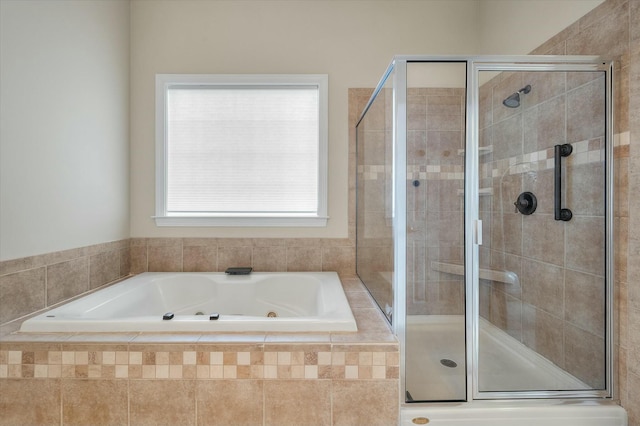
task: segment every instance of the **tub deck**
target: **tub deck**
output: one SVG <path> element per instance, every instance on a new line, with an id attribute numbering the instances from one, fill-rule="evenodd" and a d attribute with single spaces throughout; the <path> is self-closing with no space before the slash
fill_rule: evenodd
<path id="1" fill-rule="evenodd" d="M 279 424 L 274 419 L 289 418 L 308 418 L 308 413 L 314 413 L 314 421 L 320 424 L 397 424 L 399 411 L 399 362 L 398 343 L 385 320 L 359 279 L 340 277 L 358 327 L 357 332 L 139 332 L 105 333 L 76 332 L 64 333 L 17 333 L 20 321 L 3 326 L 0 341 L 0 386 L 3 398 L 0 424 L 97 424 L 97 417 L 110 424 L 210 424 L 213 418 L 220 424 Z M 295 424 L 310 424 L 308 420 L 298 420 Z M 78 411 L 77 407 L 92 407 L 86 411 Z M 282 406 L 283 398 L 292 402 Z"/>

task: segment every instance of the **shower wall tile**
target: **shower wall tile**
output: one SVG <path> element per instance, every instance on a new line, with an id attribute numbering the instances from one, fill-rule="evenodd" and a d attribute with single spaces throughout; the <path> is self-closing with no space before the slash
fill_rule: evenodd
<path id="1" fill-rule="evenodd" d="M 529 93 L 521 97 L 521 104 L 524 110 L 534 106 L 538 106 L 559 96 L 562 97 L 566 90 L 566 74 L 563 72 L 522 72 L 523 87 L 530 84 L 533 88 Z M 561 114 L 564 115 L 564 109 Z M 514 92 L 519 89 L 518 87 Z"/>
<path id="2" fill-rule="evenodd" d="M 490 299 L 490 308 L 489 321 L 506 332 L 517 340 L 522 340 L 525 329 L 526 323 L 524 323 L 523 306 L 521 300 L 494 288 L 491 292 Z"/>
<path id="3" fill-rule="evenodd" d="M 577 165 L 573 165 L 567 160 L 564 178 L 565 185 L 564 202 L 572 211 L 574 215 L 589 216 L 597 216 L 604 217 L 604 213 L 605 207 L 603 201 L 605 198 L 605 167 L 604 162 Z"/>
<path id="4" fill-rule="evenodd" d="M 523 270 L 520 281 L 522 288 L 522 301 L 538 308 L 538 309 L 546 311 L 555 316 L 561 317 L 564 315 L 565 275 L 564 268 L 551 264 L 534 261 L 526 258 L 523 262 Z"/>
<path id="5" fill-rule="evenodd" d="M 517 156 L 523 154 L 523 147 L 522 114 L 518 113 L 494 124 L 493 133 L 493 154 L 495 160 Z M 509 109 L 503 106 L 502 109 Z"/>
<path id="6" fill-rule="evenodd" d="M 633 306 L 628 306 L 628 342 L 627 361 L 627 365 L 629 372 L 640 376 L 640 309 Z"/>
<path id="7" fill-rule="evenodd" d="M 567 143 L 575 142 L 603 136 L 605 131 L 604 114 L 605 105 L 602 101 L 604 90 L 601 78 L 576 89 L 568 93 L 567 98 Z"/>
<path id="8" fill-rule="evenodd" d="M 409 131 L 418 130 L 426 130 L 426 123 L 427 107 L 426 102 L 427 98 L 424 94 L 420 95 L 416 94 L 408 94 L 407 99 L 407 128 Z"/>
<path id="9" fill-rule="evenodd" d="M 561 319 L 525 303 L 522 310 L 522 342 L 526 345 L 547 358 L 563 369 L 566 365 L 564 355 L 564 343 L 563 320 Z"/>
<path id="10" fill-rule="evenodd" d="M 489 127 L 493 124 L 493 111 L 491 107 L 493 100 L 493 91 L 491 85 L 487 84 L 483 84 L 479 89 L 479 110 L 478 114 L 479 124 L 479 129 L 483 130 Z M 481 146 L 485 146 L 487 144 L 480 143 Z"/>
<path id="11" fill-rule="evenodd" d="M 561 95 L 553 98 L 528 109 L 523 112 L 524 152 L 534 152 L 550 148 L 557 144 L 564 143 L 566 139 L 565 96 Z M 531 94 L 537 90 L 532 90 Z"/>
<path id="12" fill-rule="evenodd" d="M 621 55 L 628 49 L 629 37 L 629 7 L 628 2 L 623 2 L 618 5 L 611 4 L 612 8 L 608 11 L 601 10 L 602 16 L 596 14 L 583 18 L 578 22 L 580 32 L 573 36 L 567 38 L 567 54 L 574 55 L 590 55 L 599 54 L 614 57 Z"/>
<path id="13" fill-rule="evenodd" d="M 638 285 L 638 277 L 640 277 L 640 240 L 632 239 L 630 238 L 628 242 L 628 252 L 629 254 L 627 268 L 628 301 L 630 308 L 640 309 L 640 285 Z"/>
<path id="14" fill-rule="evenodd" d="M 530 258 L 560 266 L 564 266 L 565 250 L 564 241 L 566 229 L 564 222 L 559 221 L 555 221 L 551 215 L 537 214 L 523 217 L 523 254 Z"/>
<path id="15" fill-rule="evenodd" d="M 78 259 L 52 265 L 47 268 L 47 307 L 76 296 L 89 290 L 89 262 L 87 257 L 82 257 Z"/>
<path id="16" fill-rule="evenodd" d="M 427 154 L 427 135 L 426 131 L 407 131 L 407 164 L 426 164 Z M 430 155 L 432 149 L 430 145 L 429 150 Z"/>
<path id="17" fill-rule="evenodd" d="M 640 393 L 640 374 L 629 373 L 628 378 L 628 403 L 624 404 L 624 406 L 627 411 L 629 423 L 629 426 L 634 426 L 640 424 L 640 404 L 637 404 L 637 397 Z"/>
<path id="18" fill-rule="evenodd" d="M 606 298 L 604 281 L 603 277 L 585 274 L 580 272 L 570 270 L 566 270 L 565 277 L 565 320 L 569 323 L 576 327 L 599 337 L 604 338 L 605 332 L 605 298 Z"/>
<path id="19" fill-rule="evenodd" d="M 446 315 L 464 315 L 464 283 L 462 278 L 456 280 L 442 281 L 438 282 L 439 286 L 438 290 L 437 311 L 433 314 Z"/>
<path id="20" fill-rule="evenodd" d="M 637 0 L 629 2 L 630 10 L 630 40 L 632 43 L 636 41 L 640 41 L 640 4 Z"/>
<path id="21" fill-rule="evenodd" d="M 629 107 L 630 101 L 629 97 L 630 89 L 630 72 L 633 67 L 628 65 L 624 67 L 620 66 L 620 62 L 616 60 L 614 67 L 615 78 L 614 87 L 616 95 L 614 99 L 614 106 L 615 132 L 619 134 L 629 130 Z"/>
<path id="22" fill-rule="evenodd" d="M 596 389 L 600 389 L 604 388 L 605 380 L 605 349 L 604 338 L 596 336 L 590 333 L 575 327 L 570 324 L 565 324 L 564 340 L 565 354 L 565 364 L 564 368 L 573 375 Z"/>
<path id="23" fill-rule="evenodd" d="M 431 128 L 428 130 L 426 138 L 426 160 L 421 164 L 437 165 L 441 166 L 446 165 L 456 165 L 463 166 L 463 157 L 458 155 L 458 151 L 464 147 L 464 142 L 463 140 L 464 134 L 461 130 L 460 122 L 458 127 L 447 131 L 441 131 Z"/>
<path id="24" fill-rule="evenodd" d="M 360 164 L 373 165 L 384 165 L 386 162 L 386 153 L 385 144 L 386 132 L 382 131 L 366 131 L 362 133 L 367 145 L 367 147 L 359 154 L 363 155 L 363 160 L 359 161 Z"/>
<path id="25" fill-rule="evenodd" d="M 566 238 L 566 251 L 565 255 L 567 268 L 585 272 L 600 276 L 604 276 L 605 267 L 604 262 L 604 218 L 600 217 L 574 217 L 569 223 L 568 221 L 565 228 Z"/>

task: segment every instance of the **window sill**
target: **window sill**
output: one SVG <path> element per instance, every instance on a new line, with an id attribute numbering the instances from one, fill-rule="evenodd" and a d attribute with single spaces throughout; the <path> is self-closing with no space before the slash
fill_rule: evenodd
<path id="1" fill-rule="evenodd" d="M 157 227 L 324 227 L 327 225 L 328 217 L 311 216 L 307 217 L 275 216 L 239 216 L 235 217 L 223 216 L 155 216 L 154 219 Z"/>

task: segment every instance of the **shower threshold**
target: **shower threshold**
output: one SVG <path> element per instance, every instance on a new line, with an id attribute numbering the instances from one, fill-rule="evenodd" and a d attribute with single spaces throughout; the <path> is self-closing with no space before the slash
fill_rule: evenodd
<path id="1" fill-rule="evenodd" d="M 439 401 L 464 400 L 466 396 L 466 388 L 464 317 L 460 315 L 409 315 L 407 319 L 406 350 L 406 369 L 413 373 L 406 378 L 406 389 L 415 401 Z M 479 384 L 482 391 L 568 390 L 577 390 L 590 389 L 588 385 L 562 369 L 549 360 L 526 346 L 486 320 L 481 317 L 480 322 Z M 490 385 L 490 389 L 482 388 Z"/>

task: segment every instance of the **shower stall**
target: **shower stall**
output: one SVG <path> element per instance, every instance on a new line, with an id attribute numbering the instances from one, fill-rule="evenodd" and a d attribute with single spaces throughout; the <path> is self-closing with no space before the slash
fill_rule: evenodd
<path id="1" fill-rule="evenodd" d="M 613 399 L 613 271 L 612 264 L 613 206 L 612 63 L 596 57 L 556 56 L 472 57 L 396 56 L 377 85 L 356 126 L 357 149 L 356 254 L 357 273 L 395 330 L 401 344 L 401 408 L 436 402 L 467 402 L 483 400 L 570 399 L 607 401 Z"/>

